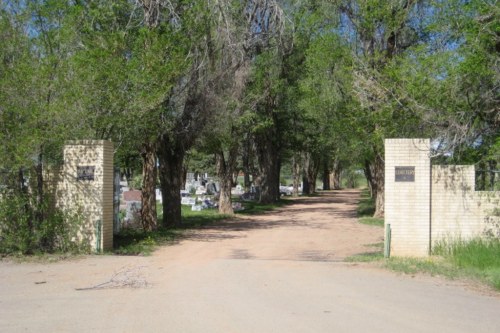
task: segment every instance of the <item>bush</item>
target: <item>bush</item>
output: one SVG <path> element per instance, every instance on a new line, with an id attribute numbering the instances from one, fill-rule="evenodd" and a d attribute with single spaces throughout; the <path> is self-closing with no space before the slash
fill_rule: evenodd
<path id="1" fill-rule="evenodd" d="M 32 204 L 32 201 L 28 195 L 16 195 L 12 194 L 8 195 L 4 194 L 0 200 L 0 253 L 9 254 L 30 254 L 40 252 L 46 253 L 63 252 L 88 252 L 90 248 L 89 244 L 78 242 L 78 233 L 80 229 L 81 219 L 77 214 L 65 213 L 60 210 L 51 207 L 49 200 L 45 200 L 41 207 Z M 35 219 L 35 213 L 44 212 L 43 218 L 39 220 Z"/>

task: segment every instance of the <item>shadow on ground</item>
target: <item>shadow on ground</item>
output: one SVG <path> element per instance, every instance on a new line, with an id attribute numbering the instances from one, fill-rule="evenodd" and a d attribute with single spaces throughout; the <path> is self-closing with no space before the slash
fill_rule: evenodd
<path id="1" fill-rule="evenodd" d="M 356 205 L 359 200 L 359 192 L 351 191 L 346 192 L 340 191 L 329 191 L 325 192 L 321 192 L 318 196 L 293 199 L 286 205 L 275 210 L 243 218 L 237 216 L 231 218 L 215 222 L 210 224 L 188 229 L 179 238 L 179 240 L 190 240 L 211 242 L 220 240 L 233 239 L 245 237 L 244 233 L 239 234 L 234 232 L 243 232 L 253 230 L 265 230 L 279 228 L 298 228 L 327 229 L 327 225 L 322 221 L 316 221 L 309 219 L 297 218 L 301 215 L 312 214 L 320 211 L 325 212 L 330 216 L 333 222 L 337 218 L 356 218 Z M 341 209 L 334 207 L 330 207 L 334 204 L 347 204 L 347 209 Z M 258 216 L 272 216 L 276 218 L 264 220 L 258 218 Z"/>

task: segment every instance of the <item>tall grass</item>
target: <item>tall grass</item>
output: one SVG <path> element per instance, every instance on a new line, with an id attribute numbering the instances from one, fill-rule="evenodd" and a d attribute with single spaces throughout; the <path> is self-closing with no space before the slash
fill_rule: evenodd
<path id="1" fill-rule="evenodd" d="M 500 239 L 496 238 L 482 239 L 481 237 L 468 240 L 457 239 L 453 240 L 442 240 L 436 243 L 433 250 L 433 254 L 441 256 L 454 265 L 468 273 L 468 275 L 476 276 L 485 280 L 500 291 Z"/>

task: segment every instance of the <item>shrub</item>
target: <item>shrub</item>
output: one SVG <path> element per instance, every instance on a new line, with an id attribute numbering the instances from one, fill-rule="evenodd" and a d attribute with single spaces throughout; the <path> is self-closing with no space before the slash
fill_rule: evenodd
<path id="1" fill-rule="evenodd" d="M 57 208 L 48 208 L 54 206 L 50 204 L 50 201 L 46 199 L 41 206 L 33 205 L 32 201 L 28 195 L 24 195 L 4 194 L 0 200 L 0 253 L 9 254 L 19 253 L 24 254 L 30 254 L 38 252 L 48 253 L 61 252 L 87 252 L 90 248 L 88 243 L 78 241 L 78 235 L 82 221 L 78 214 L 63 212 Z M 34 215 L 39 212 L 43 212 L 43 218 L 37 220 Z"/>

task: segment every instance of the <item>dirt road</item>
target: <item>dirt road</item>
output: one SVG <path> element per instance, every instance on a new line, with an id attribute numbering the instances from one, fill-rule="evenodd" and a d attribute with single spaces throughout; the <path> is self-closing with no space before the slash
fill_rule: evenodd
<path id="1" fill-rule="evenodd" d="M 500 297 L 488 296 L 439 279 L 403 276 L 368 266 L 343 263 L 343 257 L 372 250 L 373 245 L 382 241 L 382 228 L 357 224 L 354 217 L 355 205 L 359 193 L 355 191 L 329 192 L 319 197 L 298 200 L 295 204 L 261 216 L 242 218 L 193 232 L 178 244 L 162 248 L 149 257 L 96 256 L 51 264 L 18 264 L 0 261 L 0 332 L 498 332 L 500 327 Z"/>

